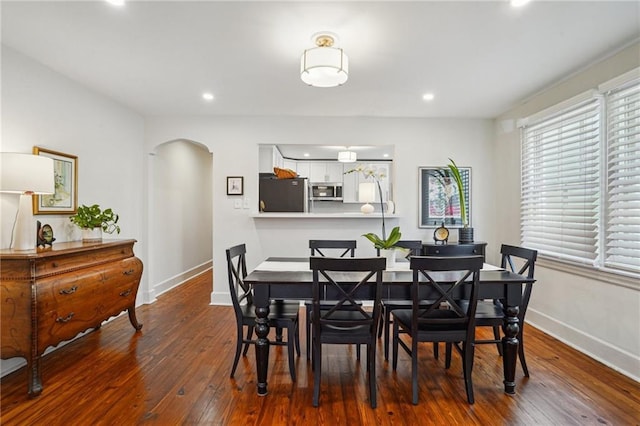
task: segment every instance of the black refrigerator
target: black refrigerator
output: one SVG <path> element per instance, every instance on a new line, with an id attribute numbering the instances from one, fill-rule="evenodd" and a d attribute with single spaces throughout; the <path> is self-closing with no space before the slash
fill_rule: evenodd
<path id="1" fill-rule="evenodd" d="M 261 178 L 259 181 L 259 211 L 264 212 L 308 212 L 308 197 L 307 178 L 278 179 L 276 178 Z"/>

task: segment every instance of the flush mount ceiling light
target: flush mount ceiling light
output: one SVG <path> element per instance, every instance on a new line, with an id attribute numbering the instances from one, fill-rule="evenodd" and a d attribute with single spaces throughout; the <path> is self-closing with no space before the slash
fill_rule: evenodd
<path id="1" fill-rule="evenodd" d="M 333 47 L 337 40 L 337 35 L 327 32 L 321 32 L 313 35 L 312 39 L 317 47 L 305 50 L 301 59 L 301 78 L 303 82 L 311 86 L 318 87 L 334 87 L 344 84 L 348 78 L 348 58 L 341 48 Z"/>
<path id="2" fill-rule="evenodd" d="M 352 163 L 357 161 L 357 156 L 356 152 L 352 151 L 339 151 L 338 154 L 338 161 L 341 162 L 348 163 Z"/>

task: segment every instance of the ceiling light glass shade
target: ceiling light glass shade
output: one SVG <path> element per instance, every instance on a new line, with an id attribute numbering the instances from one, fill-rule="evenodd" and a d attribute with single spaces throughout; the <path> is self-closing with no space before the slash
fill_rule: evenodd
<path id="1" fill-rule="evenodd" d="M 338 152 L 338 160 L 339 162 L 348 163 L 352 163 L 357 161 L 357 156 L 356 152 L 350 151 L 342 151 Z"/>
<path id="2" fill-rule="evenodd" d="M 305 50 L 301 59 L 301 78 L 303 82 L 311 86 L 325 88 L 338 86 L 344 84 L 348 78 L 348 58 L 341 48 L 328 47 L 317 47 Z"/>

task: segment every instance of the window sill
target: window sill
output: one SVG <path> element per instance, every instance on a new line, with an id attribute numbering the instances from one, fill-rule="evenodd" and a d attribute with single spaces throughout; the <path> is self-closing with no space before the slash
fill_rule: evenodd
<path id="1" fill-rule="evenodd" d="M 640 291 L 640 275 L 629 272 L 622 272 L 599 269 L 592 266 L 542 256 L 538 256 L 537 266 L 544 267 L 555 270 L 584 277 L 627 288 L 634 290 Z"/>

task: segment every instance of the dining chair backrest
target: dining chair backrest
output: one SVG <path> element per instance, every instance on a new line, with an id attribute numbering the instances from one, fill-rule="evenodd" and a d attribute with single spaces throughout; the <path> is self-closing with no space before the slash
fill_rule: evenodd
<path id="1" fill-rule="evenodd" d="M 246 259 L 246 244 L 241 244 L 232 247 L 226 250 L 227 265 L 228 271 L 229 288 L 234 308 L 236 315 L 242 315 L 241 304 L 245 303 L 248 305 L 253 305 L 253 297 L 252 286 L 244 282 L 244 278 L 247 276 Z"/>
<path id="2" fill-rule="evenodd" d="M 356 240 L 309 240 L 309 247 L 311 252 L 311 256 L 321 256 L 323 257 L 329 254 L 329 250 L 338 249 L 339 257 L 355 257 L 355 251 L 357 243 Z"/>
<path id="3" fill-rule="evenodd" d="M 382 291 L 382 273 L 386 267 L 386 258 L 381 257 L 367 258 L 346 258 L 310 257 L 310 268 L 313 274 L 313 286 L 312 290 L 313 300 L 313 328 L 327 327 L 325 326 L 341 328 L 347 324 L 339 312 L 350 311 L 348 323 L 349 327 L 357 327 L 368 326 L 374 334 L 380 314 L 380 302 Z M 356 299 L 368 298 L 374 302 L 372 310 L 365 309 L 362 303 Z M 332 306 L 320 306 L 326 292 L 332 294 Z M 361 272 L 361 274 L 344 274 L 347 272 Z"/>
<path id="4" fill-rule="evenodd" d="M 535 263 L 537 259 L 537 250 L 530 249 L 511 245 L 502 244 L 501 249 L 501 267 L 524 276 L 530 279 L 534 279 Z M 526 283 L 520 305 L 519 317 L 523 319 L 525 315 L 531 295 L 533 283 Z"/>
<path id="5" fill-rule="evenodd" d="M 475 326 L 474 321 L 478 290 L 479 272 L 483 265 L 483 256 L 455 256 L 449 257 L 415 256 L 410 258 L 410 267 L 413 272 L 413 279 L 411 291 L 412 299 L 412 330 L 418 333 L 421 328 L 442 328 L 442 341 L 460 341 L 464 339 L 457 340 L 464 332 L 473 335 Z M 429 285 L 431 292 L 428 298 L 434 301 L 425 308 L 422 303 L 419 286 Z M 459 302 L 463 299 L 457 294 L 468 293 L 460 291 L 460 286 L 471 285 L 470 296 L 465 307 Z M 442 275 L 438 272 L 451 272 L 455 275 L 447 274 Z M 441 309 L 443 304 L 447 306 L 446 310 Z"/>

